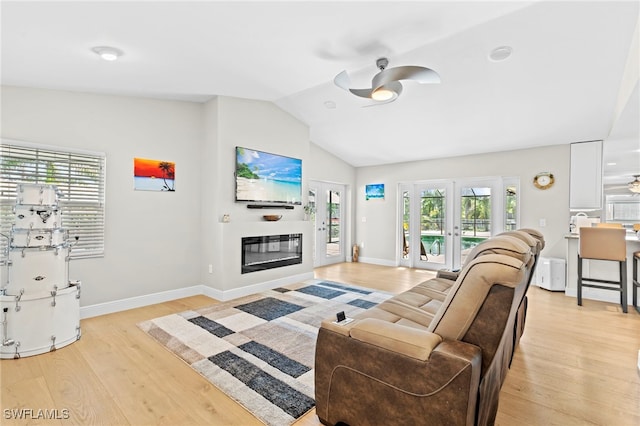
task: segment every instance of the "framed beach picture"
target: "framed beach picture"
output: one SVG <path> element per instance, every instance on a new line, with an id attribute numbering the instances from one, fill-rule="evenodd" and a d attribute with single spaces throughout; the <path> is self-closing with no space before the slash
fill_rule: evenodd
<path id="1" fill-rule="evenodd" d="M 279 203 L 289 205 L 301 205 L 302 197 L 302 160 L 285 156 L 256 150 L 238 146 L 236 150 L 236 188 L 235 201 L 240 202 Z"/>
<path id="2" fill-rule="evenodd" d="M 365 200 L 384 200 L 384 184 L 369 184 L 365 186 Z"/>
<path id="3" fill-rule="evenodd" d="M 175 162 L 139 158 L 134 158 L 134 190 L 174 192 L 175 190 Z"/>

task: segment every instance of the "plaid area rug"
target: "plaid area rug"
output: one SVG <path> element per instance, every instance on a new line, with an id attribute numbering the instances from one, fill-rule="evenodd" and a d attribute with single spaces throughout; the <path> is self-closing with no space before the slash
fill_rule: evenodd
<path id="1" fill-rule="evenodd" d="M 313 367 L 317 334 L 321 321 L 343 310 L 350 317 L 389 298 L 390 294 L 328 281 L 312 280 L 306 282 L 200 308 L 158 318 L 140 323 L 139 327 L 180 358 L 213 384 L 242 405 L 265 424 L 277 426 L 289 425 L 315 406 Z"/>

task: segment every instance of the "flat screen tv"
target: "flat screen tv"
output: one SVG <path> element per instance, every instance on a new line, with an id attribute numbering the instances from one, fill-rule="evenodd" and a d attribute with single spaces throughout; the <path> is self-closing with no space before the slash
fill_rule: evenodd
<path id="1" fill-rule="evenodd" d="M 277 203 L 291 205 L 300 205 L 302 197 L 302 160 L 242 147 L 236 147 L 236 201 L 241 201 L 263 203 Z"/>

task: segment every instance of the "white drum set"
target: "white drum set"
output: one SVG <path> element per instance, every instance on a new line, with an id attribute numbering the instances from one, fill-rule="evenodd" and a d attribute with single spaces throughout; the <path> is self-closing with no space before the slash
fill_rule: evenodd
<path id="1" fill-rule="evenodd" d="M 19 184 L 17 188 L 14 222 L 9 235 L 2 235 L 7 241 L 6 249 L 0 265 L 0 359 L 35 355 L 55 350 L 74 342 L 81 338 L 79 307 L 81 282 L 69 280 L 69 254 L 72 247 L 66 230 L 61 228 L 61 211 L 58 205 L 60 192 L 54 185 Z"/>

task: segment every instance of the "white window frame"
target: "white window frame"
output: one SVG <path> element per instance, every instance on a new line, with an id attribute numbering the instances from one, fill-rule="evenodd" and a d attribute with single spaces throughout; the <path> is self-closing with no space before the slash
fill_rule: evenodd
<path id="1" fill-rule="evenodd" d="M 8 255 L 8 240 L 14 220 L 14 211 L 17 185 L 21 183 L 46 184 L 56 185 L 61 194 L 58 205 L 61 210 L 62 220 L 62 228 L 69 231 L 69 241 L 72 246 L 69 257 L 73 259 L 103 257 L 105 249 L 105 234 L 106 154 L 104 153 L 49 146 L 14 140 L 2 139 L 0 146 L 0 219 L 2 219 L 0 244 L 3 259 Z M 33 162 L 29 169 L 11 169 L 11 159 L 19 159 Z M 51 167 L 59 167 L 52 175 Z M 38 167 L 45 163 L 48 167 Z"/>

